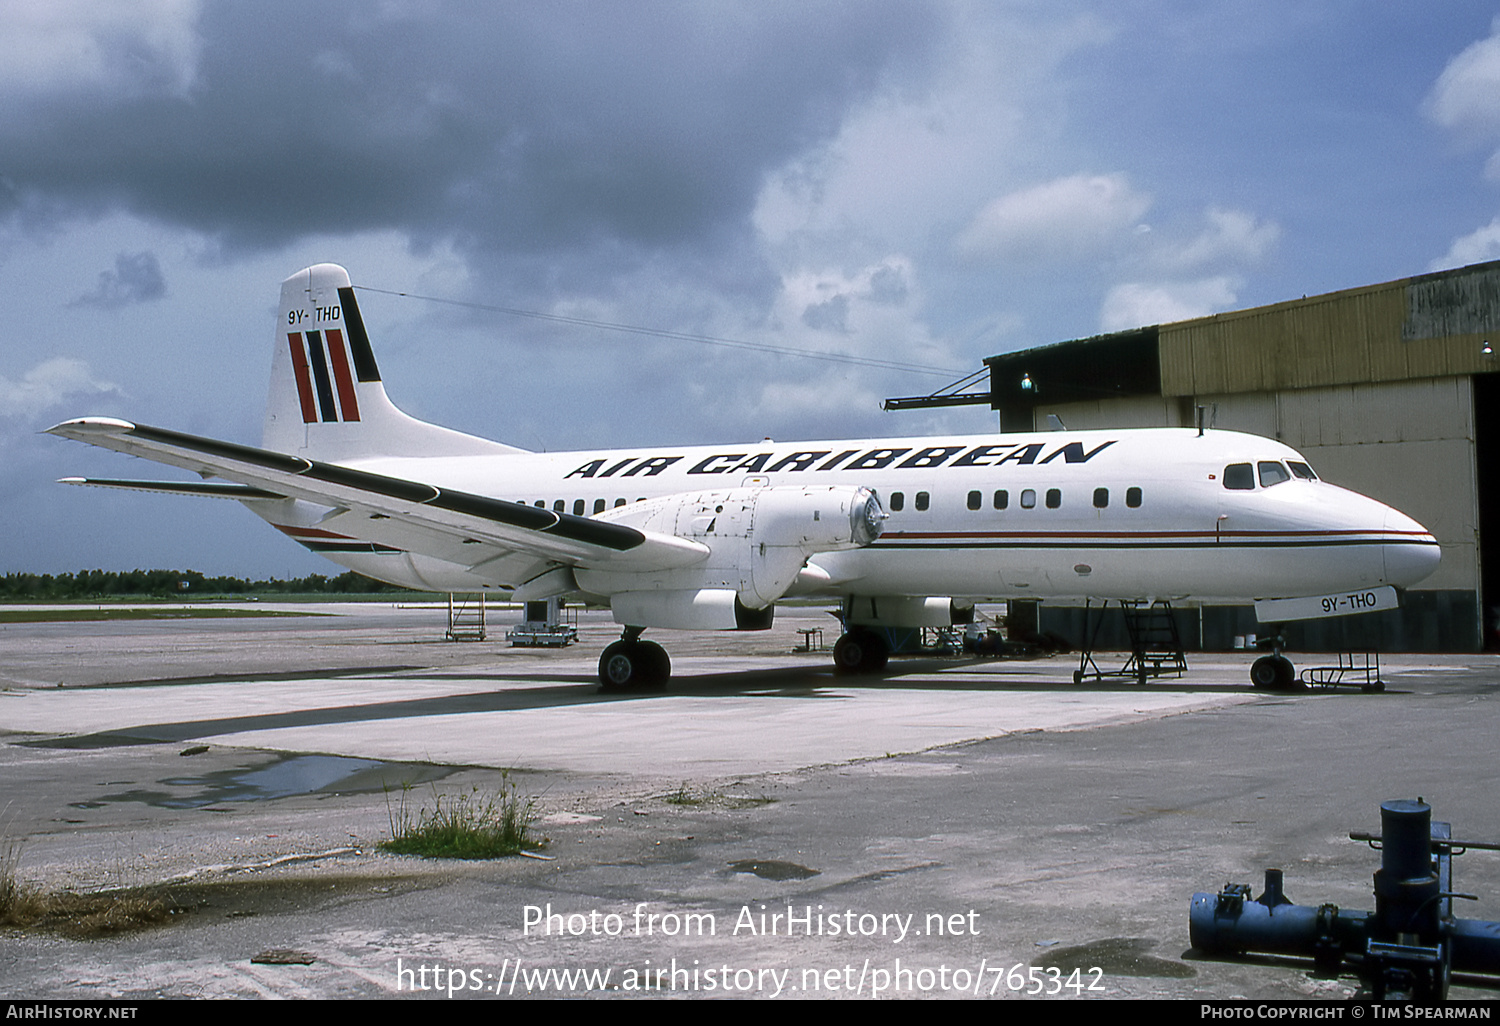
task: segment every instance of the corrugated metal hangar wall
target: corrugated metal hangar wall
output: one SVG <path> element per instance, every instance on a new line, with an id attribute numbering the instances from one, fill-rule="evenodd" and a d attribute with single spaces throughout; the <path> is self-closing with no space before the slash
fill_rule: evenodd
<path id="1" fill-rule="evenodd" d="M 1324 479 L 1373 496 L 1413 516 L 1431 530 L 1442 544 L 1443 562 L 1435 574 L 1404 596 L 1401 610 L 1292 625 L 1286 633 L 1291 646 L 1305 650 L 1373 647 L 1381 650 L 1476 651 L 1495 633 L 1495 619 L 1484 615 L 1486 605 L 1500 608 L 1500 354 L 1500 261 L 1378 285 L 990 358 L 991 398 L 1007 431 L 1045 425 L 1048 414 L 1057 414 L 1069 428 L 1195 425 L 1200 406 L 1215 426 L 1271 436 L 1301 451 Z M 1206 609 L 1185 632 L 1208 648 L 1228 647 L 1231 637 L 1257 631 L 1251 608 Z M 1082 625 L 1078 611 L 1043 607 L 1043 626 L 1076 637 Z"/>

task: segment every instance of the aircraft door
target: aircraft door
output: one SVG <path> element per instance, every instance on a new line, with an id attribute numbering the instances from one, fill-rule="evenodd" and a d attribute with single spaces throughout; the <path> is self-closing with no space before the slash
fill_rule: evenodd
<path id="1" fill-rule="evenodd" d="M 1234 500 L 1236 496 L 1255 489 L 1255 469 L 1253 463 L 1247 461 L 1228 464 L 1221 475 L 1222 486 L 1216 505 L 1218 511 L 1215 524 L 1215 542 L 1223 542 L 1228 533 L 1236 529 L 1233 516 Z"/>

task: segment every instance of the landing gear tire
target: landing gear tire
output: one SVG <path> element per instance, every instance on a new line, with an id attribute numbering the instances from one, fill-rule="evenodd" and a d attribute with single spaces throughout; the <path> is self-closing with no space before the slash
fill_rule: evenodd
<path id="1" fill-rule="evenodd" d="M 671 670 L 669 655 L 655 642 L 623 639 L 607 646 L 601 655 L 599 665 L 599 678 L 602 690 L 615 691 L 664 684 L 669 679 Z"/>
<path id="2" fill-rule="evenodd" d="M 889 650 L 884 640 L 873 631 L 861 629 L 843 634 L 834 645 L 835 672 L 841 674 L 874 674 L 882 672 L 886 668 L 889 657 Z"/>
<path id="3" fill-rule="evenodd" d="M 1295 670 L 1290 660 L 1280 655 L 1267 655 L 1259 658 L 1252 665 L 1250 675 L 1252 683 L 1256 689 L 1282 691 L 1291 689 L 1295 682 Z"/>
<path id="4" fill-rule="evenodd" d="M 637 642 L 648 668 L 648 679 L 646 683 L 664 686 L 671 676 L 671 664 L 667 651 L 660 645 L 650 641 Z"/>

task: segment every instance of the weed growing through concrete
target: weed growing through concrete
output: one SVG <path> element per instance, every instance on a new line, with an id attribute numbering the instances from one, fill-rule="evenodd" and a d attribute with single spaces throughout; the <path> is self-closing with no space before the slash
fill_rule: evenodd
<path id="1" fill-rule="evenodd" d="M 172 911 L 162 895 L 129 890 L 80 894 L 69 891 L 49 893 L 20 881 L 18 871 L 22 844 L 12 838 L 0 837 L 0 925 L 57 932 L 74 937 L 93 937 L 118 933 L 165 922 Z"/>
<path id="2" fill-rule="evenodd" d="M 31 907 L 36 901 L 35 889 L 21 883 L 17 874 L 21 848 L 21 843 L 12 838 L 0 838 L 0 924 L 16 924 L 32 915 Z"/>
<path id="3" fill-rule="evenodd" d="M 535 799 L 520 795 L 515 784 L 504 775 L 498 792 L 485 793 L 475 784 L 467 794 L 450 795 L 431 792 L 430 803 L 415 807 L 411 785 L 403 783 L 394 802 L 390 788 L 386 793 L 391 839 L 380 843 L 380 848 L 393 853 L 443 858 L 488 859 L 512 855 L 541 846 L 543 840 L 531 836 L 530 829 L 535 816 Z"/>

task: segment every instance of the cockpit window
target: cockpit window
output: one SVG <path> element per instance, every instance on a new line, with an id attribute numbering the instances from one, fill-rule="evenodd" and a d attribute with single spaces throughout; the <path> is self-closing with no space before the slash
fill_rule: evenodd
<path id="1" fill-rule="evenodd" d="M 1254 469 L 1250 463 L 1229 464 L 1225 469 L 1223 479 L 1225 489 L 1248 490 L 1255 488 Z"/>
<path id="2" fill-rule="evenodd" d="M 1317 476 L 1306 462 L 1290 461 L 1286 462 L 1294 476 L 1301 479 L 1310 480 L 1318 480 Z"/>
<path id="3" fill-rule="evenodd" d="M 1261 486 L 1268 488 L 1292 479 L 1290 473 L 1279 461 L 1261 461 L 1257 464 Z"/>

